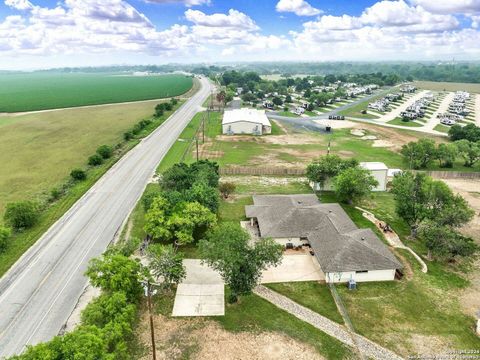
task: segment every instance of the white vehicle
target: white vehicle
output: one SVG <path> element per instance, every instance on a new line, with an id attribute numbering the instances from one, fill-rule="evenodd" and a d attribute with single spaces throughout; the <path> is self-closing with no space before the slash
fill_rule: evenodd
<path id="1" fill-rule="evenodd" d="M 440 121 L 441 124 L 451 126 L 456 124 L 456 121 L 452 119 L 446 118 L 442 118 Z"/>

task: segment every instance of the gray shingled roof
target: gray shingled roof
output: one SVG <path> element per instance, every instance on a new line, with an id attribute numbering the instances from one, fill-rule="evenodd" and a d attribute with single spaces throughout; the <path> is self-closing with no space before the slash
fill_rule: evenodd
<path id="1" fill-rule="evenodd" d="M 335 203 L 321 204 L 316 196 L 311 194 L 305 195 L 262 195 L 253 197 L 254 205 L 246 206 L 246 217 L 251 218 L 257 218 L 261 236 L 278 238 L 301 237 L 308 238 L 323 271 L 328 272 L 337 272 L 367 270 L 381 270 L 402 268 L 401 264 L 371 229 L 358 229 L 340 205 Z"/>

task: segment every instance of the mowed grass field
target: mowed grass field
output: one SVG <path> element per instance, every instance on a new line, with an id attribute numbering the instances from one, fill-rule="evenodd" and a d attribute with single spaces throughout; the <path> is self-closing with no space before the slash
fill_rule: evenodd
<path id="1" fill-rule="evenodd" d="M 104 73 L 97 74 L 34 72 L 32 73 L 6 73 L 0 74 L 0 112 L 20 112 L 51 109 L 115 103 L 144 100 L 158 99 L 180 95 L 186 93 L 192 86 L 193 78 L 178 74 L 139 76 Z"/>
<path id="2" fill-rule="evenodd" d="M 443 82 L 421 81 L 415 81 L 414 84 L 417 88 L 429 90 L 440 91 L 466 91 L 472 93 L 480 93 L 480 84 L 470 83 L 459 83 Z"/>
<path id="3" fill-rule="evenodd" d="M 88 156 L 92 155 L 98 146 L 103 144 L 114 145 L 121 141 L 124 132 L 128 130 L 141 119 L 149 117 L 153 114 L 156 102 L 139 102 L 141 103 L 118 104 L 92 108 L 69 109 L 49 112 L 28 114 L 12 117 L 0 117 L 0 163 L 2 167 L 0 174 L 0 214 L 3 214 L 4 208 L 7 202 L 34 198 L 43 192 L 48 192 L 67 177 L 73 168 L 86 166 Z"/>

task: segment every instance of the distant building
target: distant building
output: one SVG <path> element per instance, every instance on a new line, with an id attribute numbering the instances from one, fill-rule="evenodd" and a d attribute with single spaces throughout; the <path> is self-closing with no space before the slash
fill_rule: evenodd
<path id="1" fill-rule="evenodd" d="M 224 113 L 222 124 L 222 130 L 223 134 L 231 135 L 240 134 L 262 135 L 271 133 L 271 124 L 266 115 L 264 110 L 260 110 L 245 108 L 240 109 L 226 110 Z"/>

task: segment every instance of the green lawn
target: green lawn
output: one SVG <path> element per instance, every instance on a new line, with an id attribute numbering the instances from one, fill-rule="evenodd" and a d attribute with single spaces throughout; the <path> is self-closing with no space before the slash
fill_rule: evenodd
<path id="1" fill-rule="evenodd" d="M 0 112 L 18 112 L 59 108 L 113 103 L 164 98 L 184 94 L 192 87 L 192 78 L 180 75 L 136 76 L 125 74 L 100 73 L 96 74 L 40 72 L 30 73 L 6 73 L 0 74 Z"/>
<path id="2" fill-rule="evenodd" d="M 448 133 L 450 129 L 450 127 L 445 125 L 439 124 L 434 127 L 434 130 L 439 131 L 444 133 Z"/>
<path id="3" fill-rule="evenodd" d="M 267 284 L 266 286 L 271 289 L 312 310 L 326 317 L 335 322 L 343 324 L 343 319 L 338 310 L 329 288 L 326 284 L 321 284 L 317 282 L 310 281 L 308 282 L 297 282 L 281 283 Z"/>
<path id="4" fill-rule="evenodd" d="M 413 121 L 404 121 L 400 118 L 395 118 L 395 119 L 388 122 L 388 124 L 404 126 L 413 127 L 420 127 L 423 126 Z"/>

